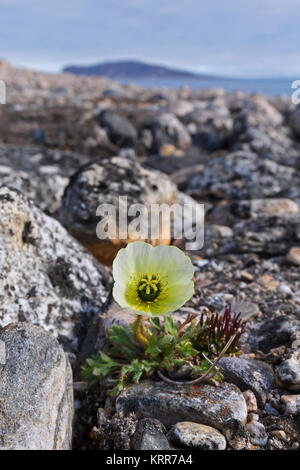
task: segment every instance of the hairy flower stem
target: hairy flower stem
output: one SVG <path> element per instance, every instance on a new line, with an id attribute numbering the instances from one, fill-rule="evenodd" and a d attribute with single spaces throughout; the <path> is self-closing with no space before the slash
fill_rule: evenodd
<path id="1" fill-rule="evenodd" d="M 135 331 L 136 339 L 137 341 L 145 346 L 149 345 L 149 341 L 147 337 L 144 332 L 143 325 L 143 316 L 141 315 L 136 315 L 137 318 L 135 324 Z"/>

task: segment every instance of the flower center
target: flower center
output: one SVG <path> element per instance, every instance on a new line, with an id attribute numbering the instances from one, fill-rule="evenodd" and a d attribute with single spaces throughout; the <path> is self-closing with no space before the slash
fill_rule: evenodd
<path id="1" fill-rule="evenodd" d="M 154 301 L 158 296 L 159 294 L 160 288 L 160 284 L 158 279 L 157 279 L 155 275 L 151 275 L 147 274 L 147 275 L 141 277 L 141 278 L 138 284 L 138 294 L 143 301 L 150 302 Z"/>

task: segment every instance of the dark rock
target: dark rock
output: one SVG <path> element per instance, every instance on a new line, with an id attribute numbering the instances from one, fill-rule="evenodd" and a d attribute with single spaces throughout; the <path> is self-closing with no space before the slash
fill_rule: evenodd
<path id="1" fill-rule="evenodd" d="M 207 130 L 208 131 L 202 130 L 199 132 L 193 135 L 193 144 L 202 148 L 210 152 L 213 152 L 218 150 L 225 147 L 225 139 L 222 139 L 219 135 L 214 132 Z"/>
<path id="2" fill-rule="evenodd" d="M 129 239 L 128 233 L 116 234 L 114 239 L 99 239 L 97 235 L 97 225 L 102 220 L 100 215 L 96 216 L 98 207 L 102 204 L 110 204 L 115 208 L 118 222 L 120 197 L 124 197 L 126 201 L 121 208 L 127 216 L 127 209 L 133 204 L 143 204 L 149 209 L 151 204 L 159 204 L 163 203 L 170 204 L 177 201 L 177 188 L 166 175 L 157 171 L 145 169 L 136 161 L 120 157 L 114 157 L 110 159 L 104 159 L 101 163 L 85 166 L 72 177 L 63 197 L 61 211 L 61 221 L 71 234 L 81 241 L 102 263 L 110 265 L 118 250 L 126 245 Z M 171 230 L 170 219 L 166 216 L 162 221 L 159 235 L 163 238 L 149 239 L 155 244 L 170 242 Z M 127 218 L 128 224 L 135 217 Z M 135 240 L 142 235 L 135 233 Z"/>
<path id="3" fill-rule="evenodd" d="M 291 315 L 280 315 L 272 318 L 273 319 L 267 318 L 263 321 L 253 325 L 251 325 L 250 330 L 249 341 L 253 351 L 259 350 L 265 353 L 267 353 L 274 349 L 284 345 L 287 346 L 289 345 L 295 332 L 300 330 L 300 322 Z M 276 304 L 269 309 L 273 310 L 278 309 Z"/>
<path id="4" fill-rule="evenodd" d="M 170 448 L 168 440 L 166 437 L 166 431 L 160 420 L 146 418 L 139 421 L 132 442 L 132 448 L 135 450 L 169 450 Z"/>
<path id="5" fill-rule="evenodd" d="M 251 360 L 247 360 L 240 358 L 230 357 L 226 357 L 221 359 L 219 364 L 222 369 L 222 374 L 223 372 L 226 381 L 233 383 L 239 387 L 241 391 L 252 390 L 256 397 L 260 407 L 264 407 L 268 392 L 274 387 L 274 374 L 271 366 L 261 361 Z"/>
<path id="6" fill-rule="evenodd" d="M 197 423 L 204 424 L 221 429 L 225 426 L 228 419 L 242 423 L 246 422 L 247 410 L 246 403 L 242 394 L 236 386 L 224 383 L 219 387 L 215 387 L 210 385 L 194 386 L 174 386 L 163 383 L 153 383 L 149 382 L 131 386 L 126 389 L 117 397 L 116 404 L 116 409 L 126 415 L 131 412 L 135 412 L 138 417 L 150 417 L 159 419 L 166 425 L 174 424 L 179 421 L 192 421 Z"/>
<path id="7" fill-rule="evenodd" d="M 298 105 L 294 111 L 291 114 L 289 118 L 289 125 L 292 130 L 294 134 L 297 138 L 300 138 L 300 106 Z"/>
<path id="8" fill-rule="evenodd" d="M 37 128 L 32 131 L 32 140 L 34 144 L 41 145 L 45 144 L 46 140 L 46 136 L 44 130 L 40 128 Z"/>
<path id="9" fill-rule="evenodd" d="M 127 118 L 118 114 L 111 110 L 106 110 L 101 112 L 98 118 L 100 124 L 105 128 L 107 128 L 109 137 L 112 142 L 120 146 L 124 146 L 132 144 L 137 137 L 137 131 Z"/>

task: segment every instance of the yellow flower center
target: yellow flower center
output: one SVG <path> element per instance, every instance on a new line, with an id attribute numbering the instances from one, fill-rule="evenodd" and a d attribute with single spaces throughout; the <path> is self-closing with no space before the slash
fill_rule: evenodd
<path id="1" fill-rule="evenodd" d="M 160 288 L 160 283 L 156 276 L 147 274 L 141 278 L 138 284 L 138 294 L 141 298 L 142 300 L 147 302 L 151 302 L 155 300 L 159 294 Z"/>
<path id="2" fill-rule="evenodd" d="M 147 312 L 150 308 L 159 311 L 163 302 L 166 302 L 168 297 L 168 275 L 162 276 L 158 273 L 151 274 L 139 273 L 133 272 L 129 277 L 125 292 L 125 298 L 127 303 L 136 310 Z"/>

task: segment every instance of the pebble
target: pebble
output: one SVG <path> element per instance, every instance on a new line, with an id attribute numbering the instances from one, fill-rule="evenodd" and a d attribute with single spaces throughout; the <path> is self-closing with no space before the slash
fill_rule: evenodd
<path id="1" fill-rule="evenodd" d="M 282 285 L 279 287 L 279 291 L 282 295 L 283 294 L 287 296 L 292 296 L 293 294 L 292 290 L 291 289 L 288 285 Z"/>
<path id="2" fill-rule="evenodd" d="M 271 432 L 272 436 L 273 436 L 280 440 L 285 442 L 287 441 L 287 437 L 285 432 L 282 430 L 278 430 L 280 429 L 276 430 L 275 430 Z"/>
<path id="3" fill-rule="evenodd" d="M 250 439 L 253 445 L 265 446 L 267 444 L 268 438 L 264 425 L 258 421 L 252 420 L 251 422 L 246 424 L 245 427 L 249 433 L 250 435 Z"/>
<path id="4" fill-rule="evenodd" d="M 300 248 L 298 247 L 291 247 L 286 257 L 287 261 L 291 263 L 296 265 L 300 265 Z"/>
<path id="5" fill-rule="evenodd" d="M 282 395 L 281 398 L 282 403 L 285 405 L 285 414 L 289 415 L 300 415 L 300 395 Z"/>
<path id="6" fill-rule="evenodd" d="M 173 426 L 170 431 L 169 434 L 170 439 L 177 445 L 181 445 L 197 449 L 208 450 L 226 450 L 226 440 L 224 436 L 217 430 L 209 426 L 203 425 L 198 423 L 188 422 L 180 422 Z"/>
<path id="7" fill-rule="evenodd" d="M 248 390 L 242 393 L 245 399 L 247 405 L 247 409 L 248 413 L 251 413 L 257 411 L 257 401 L 255 395 L 251 390 Z"/>
<path id="8" fill-rule="evenodd" d="M 300 350 L 295 350 L 288 359 L 282 362 L 276 369 L 276 375 L 277 381 L 281 386 L 285 387 L 289 390 L 294 391 L 300 391 Z"/>

